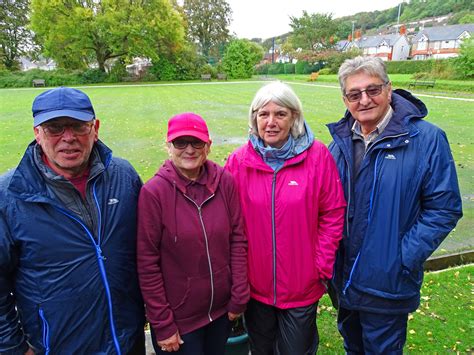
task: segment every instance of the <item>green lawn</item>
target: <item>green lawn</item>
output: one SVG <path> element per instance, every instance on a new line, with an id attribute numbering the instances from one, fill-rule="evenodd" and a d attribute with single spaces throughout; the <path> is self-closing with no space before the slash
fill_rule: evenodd
<path id="1" fill-rule="evenodd" d="M 128 159 L 136 168 L 144 181 L 148 180 L 167 157 L 164 145 L 167 119 L 174 114 L 185 111 L 195 111 L 207 119 L 214 142 L 210 158 L 221 164 L 232 150 L 246 141 L 248 107 L 255 93 L 264 82 L 233 82 L 194 83 L 138 86 L 88 87 L 82 89 L 91 97 L 98 117 L 101 121 L 100 138 L 114 150 L 115 155 Z M 443 128 L 447 133 L 457 165 L 464 206 L 464 217 L 436 253 L 445 253 L 453 250 L 472 249 L 474 245 L 474 156 L 474 101 L 456 101 L 433 97 L 419 96 L 427 105 L 430 112 L 428 120 Z M 14 167 L 22 156 L 26 146 L 33 138 L 31 111 L 31 104 L 35 96 L 45 89 L 0 89 L 0 172 Z M 340 119 L 345 109 L 337 86 L 318 82 L 314 83 L 296 81 L 291 84 L 303 102 L 305 117 L 317 138 L 328 144 L 330 140 L 325 124 Z"/>
<path id="2" fill-rule="evenodd" d="M 460 354 L 474 354 L 474 305 L 472 295 L 472 291 L 474 287 L 474 264 L 426 274 L 425 279 L 421 292 L 421 304 L 417 311 L 409 315 L 407 341 L 404 350 L 404 354 L 443 354 L 447 353 Z M 337 326 L 336 322 L 337 312 L 330 303 L 329 297 L 325 295 L 320 302 L 317 322 L 320 336 L 319 354 L 343 354 L 342 339 L 337 331 Z"/>

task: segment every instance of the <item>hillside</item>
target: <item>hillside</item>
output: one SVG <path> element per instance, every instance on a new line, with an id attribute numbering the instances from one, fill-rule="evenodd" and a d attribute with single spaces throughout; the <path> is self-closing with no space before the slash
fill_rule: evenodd
<path id="1" fill-rule="evenodd" d="M 409 3 L 403 2 L 400 9 L 400 24 L 416 23 L 417 21 L 425 27 L 445 24 L 474 23 L 474 1 L 470 0 L 409 0 Z M 380 11 L 362 12 L 356 14 L 335 19 L 339 24 L 339 30 L 336 36 L 344 40 L 351 33 L 353 20 L 356 29 L 360 29 L 364 33 L 377 32 L 388 29 L 397 23 L 399 6 Z M 277 43 L 283 43 L 289 34 L 288 33 L 274 38 Z M 266 48 L 272 47 L 272 37 L 266 40 L 261 44 Z"/>

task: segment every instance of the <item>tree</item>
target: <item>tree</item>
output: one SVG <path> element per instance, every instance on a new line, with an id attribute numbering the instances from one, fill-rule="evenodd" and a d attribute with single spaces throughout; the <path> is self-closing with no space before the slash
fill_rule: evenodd
<path id="1" fill-rule="evenodd" d="M 227 42 L 230 37 L 228 27 L 231 21 L 232 11 L 230 5 L 224 0 L 184 0 L 183 8 L 185 13 L 188 26 L 188 35 L 191 41 L 199 43 L 202 54 L 208 59 L 212 47 Z"/>
<path id="2" fill-rule="evenodd" d="M 334 45 L 331 39 L 336 33 L 338 28 L 336 23 L 332 18 L 332 14 L 309 14 L 305 10 L 301 18 L 294 17 L 290 17 L 290 26 L 293 28 L 292 41 L 295 47 L 314 51 L 318 51 L 330 48 Z"/>
<path id="3" fill-rule="evenodd" d="M 180 48 L 184 41 L 184 29 L 181 16 L 172 7 L 168 0 L 54 0 L 47 1 L 39 0 L 32 0 L 31 26 L 45 50 L 45 54 L 54 59 L 61 66 L 68 68 L 83 68 L 92 62 L 96 62 L 100 70 L 105 71 L 106 60 L 117 58 L 128 58 L 141 56 L 157 60 L 162 56 L 166 56 Z"/>
<path id="4" fill-rule="evenodd" d="M 460 55 L 455 60 L 455 68 L 457 73 L 460 78 L 466 79 L 470 79 L 474 78 L 474 39 L 470 38 L 464 40 L 460 50 Z"/>
<path id="5" fill-rule="evenodd" d="M 229 76 L 231 78 L 250 78 L 253 74 L 255 65 L 263 58 L 264 52 L 263 48 L 259 44 L 243 39 L 238 39 L 231 42 L 228 46 L 223 58 L 222 63 L 225 71 Z"/>
<path id="6" fill-rule="evenodd" d="M 25 53 L 31 42 L 32 34 L 27 28 L 28 20 L 28 0 L 4 0 L 0 2 L 0 56 L 3 66 L 9 70 L 17 69 L 19 57 Z"/>

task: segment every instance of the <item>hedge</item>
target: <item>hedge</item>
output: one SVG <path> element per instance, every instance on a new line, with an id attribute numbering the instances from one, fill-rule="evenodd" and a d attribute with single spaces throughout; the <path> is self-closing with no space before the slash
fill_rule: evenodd
<path id="1" fill-rule="evenodd" d="M 388 74 L 411 74 L 423 72 L 426 73 L 432 72 L 435 67 L 439 70 L 448 70 L 452 63 L 452 59 L 442 59 L 440 60 L 431 59 L 427 60 L 416 60 L 394 61 L 389 61 L 385 62 L 387 69 Z"/>

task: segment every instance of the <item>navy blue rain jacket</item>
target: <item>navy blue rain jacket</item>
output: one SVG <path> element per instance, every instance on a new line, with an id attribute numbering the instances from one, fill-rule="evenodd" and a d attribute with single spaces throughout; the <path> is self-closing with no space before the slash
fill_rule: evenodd
<path id="1" fill-rule="evenodd" d="M 40 354 L 125 354 L 130 350 L 139 334 L 143 332 L 144 316 L 143 303 L 139 288 L 136 270 L 136 207 L 141 181 L 132 166 L 126 161 L 112 157 L 111 151 L 100 142 L 95 144 L 104 168 L 88 185 L 98 212 L 98 232 L 90 231 L 81 219 L 65 208 L 50 189 L 33 161 L 34 141 L 28 148 L 18 168 L 0 177 L 0 354 L 22 354 L 28 347 L 26 341 Z"/>
<path id="2" fill-rule="evenodd" d="M 423 264 L 453 228 L 462 215 L 461 198 L 453 159 L 445 133 L 437 127 L 423 120 L 427 113 L 426 105 L 406 91 L 396 89 L 392 95 L 393 116 L 385 129 L 366 153 L 356 175 L 353 171 L 352 127 L 354 120 L 348 111 L 343 119 L 327 126 L 333 138 L 329 148 L 336 161 L 348 204 L 344 234 L 335 267 L 334 285 L 339 293 L 341 306 L 348 309 L 397 314 L 412 312 L 419 306 L 420 290 L 423 278 Z"/>

